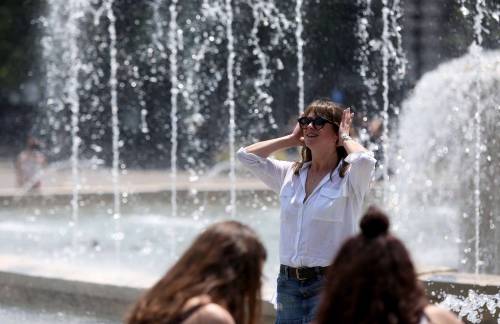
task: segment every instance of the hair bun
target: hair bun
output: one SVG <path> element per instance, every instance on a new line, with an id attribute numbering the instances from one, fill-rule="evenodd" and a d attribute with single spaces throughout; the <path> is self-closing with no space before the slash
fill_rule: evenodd
<path id="1" fill-rule="evenodd" d="M 389 224 L 389 219 L 383 211 L 378 208 L 374 206 L 370 206 L 362 218 L 360 224 L 361 230 L 363 236 L 370 239 L 375 238 L 382 235 L 387 235 L 390 222 Z"/>

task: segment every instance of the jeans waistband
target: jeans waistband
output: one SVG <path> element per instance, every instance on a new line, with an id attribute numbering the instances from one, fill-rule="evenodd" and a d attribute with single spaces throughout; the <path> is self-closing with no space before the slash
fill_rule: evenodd
<path id="1" fill-rule="evenodd" d="M 325 275 L 329 267 L 302 267 L 296 268 L 284 265 L 280 265 L 280 274 L 293 278 L 300 280 L 306 280 L 315 279 L 324 275 Z"/>

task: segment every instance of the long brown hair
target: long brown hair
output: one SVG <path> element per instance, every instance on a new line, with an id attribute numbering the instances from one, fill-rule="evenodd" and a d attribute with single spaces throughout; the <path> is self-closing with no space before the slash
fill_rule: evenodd
<path id="1" fill-rule="evenodd" d="M 132 310 L 127 320 L 127 324 L 137 324 L 168 323 L 180 315 L 186 302 L 191 298 L 202 295 L 208 295 L 213 303 L 217 303 L 229 311 L 236 323 L 255 324 L 260 316 L 260 294 L 262 270 L 262 266 L 266 258 L 266 251 L 256 234 L 250 227 L 235 221 L 226 221 L 211 225 L 203 233 L 199 235 L 188 249 L 178 261 L 154 286 L 141 297 Z"/>
<path id="2" fill-rule="evenodd" d="M 333 123 L 325 125 L 325 127 L 331 126 L 337 135 L 339 135 L 339 128 L 342 118 L 343 110 L 348 108 L 344 106 L 327 99 L 317 99 L 308 105 L 308 106 L 305 110 L 303 115 L 306 116 L 312 113 L 317 116 L 323 117 Z M 310 149 L 303 145 L 301 152 L 301 161 L 296 161 L 293 167 L 295 175 L 298 175 L 300 170 L 305 163 L 312 160 L 312 154 Z M 341 146 L 337 146 L 336 149 L 339 161 L 342 165 L 339 172 L 340 177 L 344 177 L 349 166 L 349 164 L 343 160 L 347 155 L 345 148 Z M 337 145 L 337 143 L 333 143 L 332 145 Z"/>
<path id="3" fill-rule="evenodd" d="M 361 221 L 362 233 L 349 239 L 344 243 L 328 272 L 325 286 L 318 311 L 317 324 L 345 323 L 364 324 L 418 324 L 427 303 L 424 290 L 417 278 L 416 272 L 407 250 L 399 239 L 388 233 L 389 221 L 386 215 L 375 207 L 370 207 Z"/>

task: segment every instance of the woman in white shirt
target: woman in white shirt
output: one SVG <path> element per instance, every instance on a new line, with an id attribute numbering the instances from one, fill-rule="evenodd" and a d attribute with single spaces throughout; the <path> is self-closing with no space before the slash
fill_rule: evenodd
<path id="1" fill-rule="evenodd" d="M 357 221 L 376 161 L 371 153 L 349 136 L 353 115 L 349 109 L 328 100 L 316 100 L 308 106 L 290 135 L 256 143 L 238 150 L 238 159 L 267 185 L 280 196 L 281 210 L 280 221 L 280 272 L 277 285 L 277 316 L 276 323 L 303 323 L 311 321 L 314 317 L 326 270 L 341 245 L 346 238 L 355 233 Z M 302 159 L 298 162 L 279 161 L 268 157 L 274 151 L 302 145 Z"/>

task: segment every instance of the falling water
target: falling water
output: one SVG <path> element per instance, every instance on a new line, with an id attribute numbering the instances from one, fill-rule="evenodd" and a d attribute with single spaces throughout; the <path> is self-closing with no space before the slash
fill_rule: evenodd
<path id="1" fill-rule="evenodd" d="M 62 41 L 64 32 L 68 30 L 65 26 L 61 26 L 62 23 L 56 8 L 62 8 L 62 5 L 53 0 L 48 3 L 48 8 L 49 14 L 47 18 L 44 22 L 45 34 L 41 42 L 46 71 L 47 89 L 46 88 L 47 96 L 47 114 L 48 124 L 51 125 L 54 131 L 50 133 L 50 141 L 53 153 L 59 153 L 60 147 L 57 143 L 57 133 L 60 129 L 62 124 L 57 118 L 57 114 L 64 109 L 64 104 L 61 99 L 60 89 L 62 88 L 59 84 L 62 72 L 59 68 L 60 61 L 55 62 L 53 57 L 60 57 L 59 49 L 57 43 L 65 44 Z M 41 135 L 45 134 L 45 129 L 41 129 Z M 62 39 L 57 39 L 59 37 Z"/>
<path id="2" fill-rule="evenodd" d="M 374 99 L 376 91 L 376 80 L 371 75 L 369 58 L 371 53 L 369 34 L 370 19 L 373 17 L 373 13 L 371 9 L 371 0 L 358 0 L 357 5 L 362 8 L 361 13 L 358 17 L 356 36 L 358 37 L 360 44 L 358 52 L 359 68 L 358 72 L 363 81 L 363 84 L 367 90 L 363 96 L 361 101 L 362 111 L 368 111 L 368 99 L 371 105 L 375 106 Z"/>
<path id="3" fill-rule="evenodd" d="M 270 58 L 261 46 L 261 41 L 258 34 L 260 26 L 270 25 L 272 29 L 276 30 L 276 33 L 273 37 L 271 42 L 274 47 L 283 37 L 283 30 L 288 28 L 290 23 L 282 13 L 277 8 L 273 2 L 251 2 L 252 14 L 254 19 L 249 41 L 253 48 L 252 52 L 257 58 L 259 66 L 258 73 L 254 81 L 254 87 L 256 94 L 256 109 L 261 109 L 268 117 L 270 127 L 278 130 L 278 126 L 273 116 L 271 105 L 274 99 L 269 92 L 268 88 L 273 80 L 273 74 L 269 66 Z"/>
<path id="4" fill-rule="evenodd" d="M 481 149 L 482 145 L 481 132 L 481 118 L 482 108 L 480 98 L 480 82 L 475 83 L 476 111 L 474 117 L 475 149 L 474 172 L 475 170 L 474 181 L 474 203 L 475 225 L 475 273 L 479 274 L 479 269 L 482 263 L 480 259 L 480 247 L 481 203 L 480 199 L 481 181 Z M 485 5 L 484 0 L 476 0 L 476 14 L 474 18 L 474 41 L 471 48 L 473 55 L 475 55 L 478 62 L 478 66 L 481 66 L 481 58 L 482 34 Z M 482 72 L 478 69 L 477 74 Z"/>
<path id="5" fill-rule="evenodd" d="M 230 186 L 230 204 L 231 216 L 234 217 L 236 212 L 236 186 L 235 163 L 235 121 L 234 82 L 234 61 L 235 57 L 234 44 L 234 37 L 232 28 L 233 18 L 233 12 L 231 2 L 231 0 L 226 0 L 225 7 L 227 18 L 226 25 L 227 47 L 228 54 L 227 63 L 227 74 L 228 82 L 227 103 L 229 110 L 229 150 L 230 170 L 229 174 Z"/>
<path id="6" fill-rule="evenodd" d="M 149 131 L 148 125 L 147 122 L 147 113 L 148 113 L 146 109 L 141 109 L 141 131 L 144 133 L 148 133 Z"/>
<path id="7" fill-rule="evenodd" d="M 177 23 L 177 0 L 173 0 L 170 6 L 169 5 L 170 18 L 168 34 L 168 48 L 170 52 L 169 59 L 171 90 L 171 111 L 170 115 L 171 123 L 171 194 L 172 214 L 173 218 L 177 216 L 177 194 L 176 190 L 177 178 L 177 167 L 178 127 L 178 95 L 179 91 L 178 72 L 178 65 L 177 61 L 178 49 L 179 46 L 177 32 L 178 28 Z"/>
<path id="8" fill-rule="evenodd" d="M 160 12 L 160 8 L 163 0 L 155 0 L 153 4 L 153 13 L 154 31 L 152 35 L 152 42 L 154 46 L 158 51 L 160 60 L 167 57 L 166 49 L 164 43 L 163 21 Z M 141 128 L 143 133 L 148 133 L 149 131 L 146 119 L 148 113 L 146 109 L 142 108 L 141 111 Z M 176 213 L 175 204 L 172 205 L 173 210 L 172 211 L 174 215 Z M 174 186 L 173 190 L 171 186 L 172 195 L 176 192 L 175 188 Z M 176 197 L 171 196 L 172 201 L 176 201 Z M 153 57 L 153 62 L 156 62 L 156 57 Z M 171 181 L 171 184 L 175 185 L 175 181 Z M 172 86 L 171 91 L 172 93 Z M 155 69 L 156 72 L 156 66 Z"/>
<path id="9" fill-rule="evenodd" d="M 476 111 L 474 117 L 475 150 L 474 173 L 475 171 L 474 180 L 474 204 L 475 226 L 475 273 L 478 274 L 481 261 L 480 260 L 480 250 L 479 252 L 480 244 L 480 207 L 481 209 L 480 196 L 481 183 L 480 179 L 481 149 L 481 107 L 479 95 L 479 89 L 476 89 L 476 93 L 475 95 L 477 100 Z M 480 84 L 476 84 L 477 88 Z M 479 51 L 479 48 L 475 50 Z"/>
<path id="10" fill-rule="evenodd" d="M 384 159 L 382 168 L 384 184 L 389 184 L 389 164 L 388 149 L 390 145 L 389 142 L 389 128 L 388 130 L 389 116 L 389 57 L 390 53 L 389 51 L 390 43 L 389 18 L 390 10 L 388 7 L 388 0 L 383 0 L 382 17 L 383 22 L 382 39 L 382 94 L 383 108 L 381 113 L 384 127 L 381 138 L 382 142 L 382 147 Z M 388 202 L 388 185 L 384 185 L 384 189 L 383 200 L 385 206 Z"/>
<path id="11" fill-rule="evenodd" d="M 160 11 L 161 3 L 162 5 L 163 0 L 156 0 L 153 4 L 153 11 L 154 31 L 152 35 L 152 42 L 155 47 L 159 52 L 159 58 L 166 58 L 167 55 L 165 47 L 163 43 L 164 41 L 163 22 Z"/>
<path id="12" fill-rule="evenodd" d="M 198 16 L 187 19 L 192 26 L 187 32 L 187 38 L 193 40 L 193 45 L 180 53 L 181 55 L 185 54 L 184 58 L 189 58 L 189 64 L 183 65 L 184 86 L 182 90 L 183 109 L 184 115 L 183 114 L 184 125 L 186 132 L 182 134 L 185 136 L 188 143 L 192 143 L 189 155 L 194 156 L 201 153 L 204 149 L 204 144 L 203 139 L 197 136 L 197 132 L 204 124 L 207 116 L 203 112 L 205 101 L 200 94 L 205 89 L 213 86 L 209 84 L 214 81 L 219 82 L 222 78 L 221 73 L 217 71 L 215 77 L 211 76 L 211 82 L 208 82 L 202 76 L 210 56 L 215 52 L 219 51 L 218 44 L 222 43 L 225 34 L 225 30 L 219 29 L 210 29 L 206 34 L 202 25 L 198 26 L 193 26 L 198 20 Z M 204 0 L 201 6 L 201 11 L 200 20 L 205 23 L 215 17 L 221 18 L 216 21 L 224 21 L 224 6 L 220 1 L 216 2 Z M 198 160 L 190 156 L 186 161 L 189 166 L 190 181 L 197 181 L 201 173 L 200 169 L 203 164 Z M 182 35 L 183 30 L 179 29 L 179 36 Z"/>
<path id="13" fill-rule="evenodd" d="M 383 129 L 381 138 L 382 142 L 382 151 L 384 158 L 382 167 L 382 177 L 384 181 L 383 201 L 385 205 L 389 205 L 389 196 L 392 192 L 389 182 L 390 178 L 389 174 L 390 166 L 389 148 L 391 147 L 389 132 L 390 118 L 389 111 L 390 107 L 389 96 L 390 80 L 389 75 L 391 72 L 392 80 L 401 80 L 404 76 L 406 72 L 406 61 L 403 51 L 400 31 L 401 27 L 398 22 L 402 15 L 401 8 L 399 0 L 393 0 L 390 8 L 387 0 L 383 0 L 382 16 L 383 26 L 381 37 L 382 39 L 381 51 L 382 59 L 382 98 L 383 106 L 381 114 L 383 122 Z M 395 106 L 393 110 L 395 114 L 399 114 L 399 110 Z M 394 69 L 396 73 L 392 73 L 390 69 Z M 393 64 L 390 66 L 391 61 Z"/>
<path id="14" fill-rule="evenodd" d="M 140 128 L 142 133 L 145 134 L 149 133 L 149 129 L 147 121 L 147 117 L 148 111 L 146 107 L 145 94 L 143 87 L 144 83 L 139 72 L 139 66 L 132 66 L 132 72 L 133 78 L 131 78 L 131 83 L 132 87 L 137 89 L 137 96 L 138 102 L 140 109 Z"/>
<path id="15" fill-rule="evenodd" d="M 71 156 L 71 164 L 73 184 L 72 189 L 72 198 L 71 202 L 72 210 L 72 225 L 76 227 L 78 223 L 80 181 L 79 164 L 79 148 L 81 140 L 79 136 L 79 127 L 80 109 L 78 91 L 78 76 L 80 68 L 78 53 L 78 48 L 77 41 L 79 32 L 78 29 L 78 18 L 77 16 L 80 10 L 71 8 L 70 11 L 68 40 L 70 44 L 69 46 L 70 60 L 72 63 L 69 73 L 68 88 L 68 101 L 70 105 L 71 113 L 71 137 L 72 141 Z"/>
<path id="16" fill-rule="evenodd" d="M 106 11 L 109 22 L 108 31 L 110 39 L 109 45 L 110 63 L 110 75 L 109 82 L 111 98 L 112 128 L 112 148 L 113 152 L 112 171 L 112 177 L 114 197 L 113 219 L 115 220 L 115 230 L 114 237 L 118 251 L 120 242 L 123 238 L 123 235 L 121 231 L 120 218 L 120 208 L 121 204 L 120 200 L 119 177 L 119 164 L 120 134 L 118 114 L 117 93 L 117 70 L 118 66 L 117 61 L 116 32 L 115 24 L 116 20 L 113 10 L 113 0 L 108 0 L 106 3 Z"/>
<path id="17" fill-rule="evenodd" d="M 296 0 L 295 14 L 296 24 L 295 36 L 297 45 L 297 67 L 298 79 L 297 83 L 299 91 L 298 108 L 299 114 L 302 114 L 304 110 L 304 84 L 303 55 L 303 51 L 304 41 L 302 37 L 303 28 L 302 13 L 302 8 L 303 0 Z"/>
<path id="18" fill-rule="evenodd" d="M 48 3 L 49 15 L 45 23 L 47 33 L 42 42 L 44 57 L 47 67 L 47 103 L 50 108 L 47 112 L 49 124 L 55 128 L 51 135 L 51 146 L 54 153 L 59 154 L 61 146 L 56 132 L 64 128 L 65 120 L 58 120 L 59 114 L 64 114 L 65 106 L 69 107 L 71 113 L 69 123 L 70 128 L 71 150 L 70 162 L 72 182 L 73 181 L 71 202 L 72 214 L 70 226 L 76 229 L 79 215 L 79 194 L 81 187 L 81 178 L 79 170 L 79 152 L 81 140 L 79 136 L 80 109 L 79 86 L 79 77 L 82 67 L 82 63 L 79 50 L 80 23 L 88 7 L 88 3 L 84 2 L 76 3 L 69 3 L 53 0 Z M 73 244 L 77 236 L 73 235 Z"/>
<path id="19" fill-rule="evenodd" d="M 395 41 L 394 40 L 395 45 L 391 45 L 392 52 L 391 54 L 391 58 L 394 62 L 395 70 L 396 73 L 394 74 L 393 79 L 397 80 L 401 80 L 405 77 L 406 73 L 407 61 L 406 56 L 403 49 L 402 41 L 402 37 L 401 33 L 402 27 L 399 22 L 404 14 L 402 14 L 401 1 L 399 0 L 393 0 L 391 14 L 391 24 L 392 36 L 394 37 Z M 399 114 L 399 110 L 395 108 L 395 114 Z"/>

